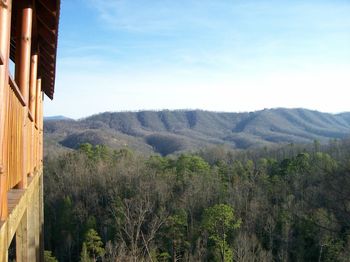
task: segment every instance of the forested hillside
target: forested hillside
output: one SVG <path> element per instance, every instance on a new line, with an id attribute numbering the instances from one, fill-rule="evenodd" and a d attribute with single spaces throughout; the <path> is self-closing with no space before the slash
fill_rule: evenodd
<path id="1" fill-rule="evenodd" d="M 159 153 L 163 156 L 174 153 L 193 151 L 212 145 L 225 145 L 230 148 L 240 149 L 268 147 L 289 143 L 309 143 L 315 140 L 325 143 L 334 138 L 341 139 L 348 137 L 350 133 L 350 115 L 346 113 L 335 115 L 302 109 L 272 109 L 248 113 L 220 113 L 196 110 L 197 111 L 151 111 L 108 113 L 100 114 L 76 121 L 72 120 L 46 120 L 45 125 L 45 142 L 46 152 L 54 152 L 60 149 L 71 148 L 77 149 L 81 143 L 90 143 L 94 145 L 107 145 L 113 149 L 129 148 L 146 154 Z"/>
<path id="2" fill-rule="evenodd" d="M 45 163 L 45 248 L 51 251 L 61 261 L 267 261 L 350 261 L 350 141 L 333 141 L 325 147 L 316 142 L 307 148 L 291 144 L 277 150 L 251 150 L 239 153 L 220 147 L 172 157 L 144 156 L 126 149 L 114 150 L 104 146 L 81 145 L 78 149 L 58 155 L 46 155 Z M 240 124 L 240 130 L 249 129 L 249 125 Z M 88 124 L 94 118 L 81 121 Z M 323 122 L 336 121 L 330 117 Z M 345 128 L 346 124 L 337 119 Z M 106 114 L 95 118 L 110 116 Z"/>

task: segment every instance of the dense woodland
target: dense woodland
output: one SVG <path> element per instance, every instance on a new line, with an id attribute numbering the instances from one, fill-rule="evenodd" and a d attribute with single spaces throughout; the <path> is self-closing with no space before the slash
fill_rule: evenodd
<path id="1" fill-rule="evenodd" d="M 185 154 L 167 157 L 139 155 L 127 149 L 113 150 L 105 146 L 93 146 L 89 144 L 82 144 L 79 149 L 58 155 L 46 156 L 45 164 L 45 241 L 46 255 L 48 261 L 55 261 L 54 256 L 60 261 L 349 261 L 350 253 L 350 142 L 332 140 L 327 147 L 316 142 L 310 146 L 289 145 L 275 150 L 262 149 L 253 151 L 235 152 L 218 147 L 202 150 L 195 154 Z"/>

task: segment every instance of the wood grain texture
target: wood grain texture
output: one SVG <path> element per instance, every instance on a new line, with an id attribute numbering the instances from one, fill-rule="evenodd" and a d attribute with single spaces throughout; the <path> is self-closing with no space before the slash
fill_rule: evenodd
<path id="1" fill-rule="evenodd" d="M 33 250 L 40 250 L 40 241 L 41 227 L 40 229 L 41 221 L 41 209 L 42 203 L 34 203 L 37 201 L 42 201 L 41 195 L 42 189 L 42 167 L 35 173 L 34 177 L 28 178 L 28 185 L 27 189 L 12 189 L 8 192 L 9 206 L 9 214 L 8 219 L 4 222 L 0 223 L 0 262 L 7 261 L 6 254 L 12 240 L 16 233 L 22 236 L 20 239 L 27 245 L 21 250 L 25 252 L 20 254 L 28 259 L 23 261 L 38 261 L 38 258 L 41 254 Z M 38 221 L 34 221 L 39 217 Z M 27 252 L 28 249 L 31 252 Z M 29 254 L 32 257 L 28 257 Z M 33 217 L 35 218 L 33 222 Z"/>

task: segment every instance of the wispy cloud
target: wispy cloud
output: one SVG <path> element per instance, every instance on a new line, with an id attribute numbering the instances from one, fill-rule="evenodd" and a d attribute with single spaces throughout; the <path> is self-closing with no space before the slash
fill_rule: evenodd
<path id="1" fill-rule="evenodd" d="M 116 29 L 121 29 L 139 32 L 163 33 L 171 31 L 178 31 L 184 28 L 194 27 L 211 28 L 215 25 L 214 21 L 208 22 L 208 17 L 214 17 L 212 12 L 215 7 L 226 5 L 225 1 L 193 0 L 179 0 L 175 1 L 169 0 L 135 0 L 131 1 L 127 0 L 89 0 L 90 5 L 97 9 L 101 19 Z"/>
<path id="2" fill-rule="evenodd" d="M 327 111 L 346 111 L 345 91 L 350 84 L 349 74 L 350 68 L 350 2 L 341 0 L 295 0 L 291 1 L 267 0 L 85 0 L 62 3 L 71 8 L 72 17 L 66 23 L 63 16 L 63 39 L 60 43 L 57 78 L 57 90 L 55 103 L 48 105 L 47 114 L 58 112 L 79 117 L 102 111 L 173 108 L 200 108 L 223 111 L 244 111 L 276 106 L 305 107 Z M 82 14 L 76 14 L 78 2 L 86 8 Z M 79 108 L 73 113 L 70 108 L 77 103 Z M 338 94 L 343 94 L 336 102 Z"/>

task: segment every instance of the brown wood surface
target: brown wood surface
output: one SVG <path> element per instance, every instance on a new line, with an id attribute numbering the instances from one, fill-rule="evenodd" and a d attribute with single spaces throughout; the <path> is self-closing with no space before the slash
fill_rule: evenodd
<path id="1" fill-rule="evenodd" d="M 30 88 L 29 95 L 29 111 L 33 117 L 34 115 L 35 117 L 35 109 L 36 91 L 37 78 L 38 60 L 38 55 L 39 54 L 35 53 L 31 56 L 30 75 L 30 81 L 29 90 Z"/>
<path id="2" fill-rule="evenodd" d="M 54 89 L 59 8 L 60 0 L 17 0 L 14 6 L 16 10 L 12 10 L 12 0 L 1 1 L 0 10 L 0 160 L 0 262 L 8 260 L 8 249 L 12 240 L 16 235 L 17 249 L 17 261 L 43 261 L 43 182 L 42 178 L 43 154 L 43 90 L 52 99 Z M 9 58 L 15 61 L 15 81 L 9 74 Z M 10 40 L 11 28 L 12 21 L 12 33 L 14 37 Z"/>
<path id="3" fill-rule="evenodd" d="M 10 52 L 10 36 L 11 32 L 10 28 L 11 24 L 11 20 L 12 0 L 2 1 L 2 4 L 0 6 L 0 53 L 1 57 L 0 76 L 0 220 L 6 219 L 8 214 L 7 199 L 6 195 L 7 191 L 7 187 L 8 181 L 7 182 L 8 172 L 7 168 L 8 142 L 9 131 L 7 128 L 8 95 L 8 67 Z"/>
<path id="4" fill-rule="evenodd" d="M 25 100 L 20 91 L 16 83 L 10 75 L 9 80 L 10 86 L 12 89 L 12 90 L 21 104 L 23 105 L 21 106 L 25 106 L 28 104 L 25 101 Z"/>
<path id="5" fill-rule="evenodd" d="M 34 4 L 33 20 L 32 43 L 39 46 L 40 50 L 44 50 L 46 51 L 39 54 L 39 60 L 46 60 L 46 65 L 39 63 L 38 68 L 39 74 L 45 73 L 50 76 L 43 83 L 43 90 L 48 97 L 53 98 L 55 82 L 56 61 L 57 53 L 58 28 L 60 9 L 60 0 L 36 0 L 32 1 Z M 11 39 L 11 54 L 10 56 L 13 61 L 16 61 L 16 53 L 20 52 L 22 39 L 19 36 L 21 29 L 14 26 L 12 28 L 12 35 L 16 35 L 18 36 Z M 18 20 L 22 19 L 16 15 L 13 20 L 13 25 L 19 25 Z M 20 5 L 16 5 L 15 9 L 16 13 L 20 9 Z M 21 3 L 29 1 L 27 0 L 20 0 Z"/>
<path id="6" fill-rule="evenodd" d="M 0 54 L 0 65 L 4 65 L 4 62 L 5 60 L 1 53 Z"/>
<path id="7" fill-rule="evenodd" d="M 24 126 L 23 122 L 24 116 L 24 107 L 17 97 L 15 93 L 12 88 L 8 88 L 9 90 L 9 108 L 7 117 L 8 123 L 7 130 L 9 130 L 10 134 L 8 137 L 8 154 L 7 158 L 8 180 L 7 190 L 12 188 L 18 184 L 22 179 L 22 174 L 24 171 L 22 164 L 24 155 L 23 138 Z"/>
<path id="8" fill-rule="evenodd" d="M 57 11 L 57 5 L 58 5 L 57 1 L 53 0 L 38 0 L 38 2 L 40 2 L 44 7 L 45 5 L 45 8 L 53 14 L 56 15 Z"/>
<path id="9" fill-rule="evenodd" d="M 28 179 L 28 185 L 27 189 L 13 189 L 8 192 L 8 197 L 10 205 L 8 219 L 4 222 L 0 224 L 0 262 L 7 261 L 6 252 L 14 236 L 20 233 L 21 235 L 20 241 L 27 241 L 25 246 L 21 249 L 20 257 L 16 261 L 44 261 L 38 259 L 42 254 L 43 250 L 43 246 L 41 246 L 42 238 L 42 209 L 42 193 L 43 189 L 42 178 L 42 166 L 35 174 L 33 177 Z M 35 245 L 35 249 L 39 250 L 38 254 L 29 250 L 33 249 L 33 244 Z M 37 221 L 33 225 L 33 220 L 29 218 L 34 215 Z M 27 226 L 27 232 L 23 232 L 23 226 Z M 39 197 L 39 203 L 34 204 L 38 207 L 33 207 L 33 203 L 38 202 L 38 195 Z M 24 256 L 28 260 L 21 260 Z M 30 252 L 23 252 L 24 249 Z M 33 234 L 34 236 L 34 243 L 33 240 Z"/>
<path id="10" fill-rule="evenodd" d="M 53 34 L 55 34 L 56 26 L 56 16 L 49 12 L 46 12 L 46 10 L 44 6 L 39 3 L 36 7 L 37 9 L 38 15 L 37 17 L 40 22 L 44 27 L 53 32 Z"/>
<path id="11" fill-rule="evenodd" d="M 30 122 L 34 122 L 34 118 L 31 112 L 29 110 L 28 113 L 28 118 Z"/>
<path id="12" fill-rule="evenodd" d="M 15 65 L 16 63 L 15 72 L 15 80 L 17 84 L 26 103 L 28 103 L 29 93 L 30 69 L 31 45 L 31 41 L 33 14 L 33 10 L 31 1 L 27 0 L 21 0 L 17 11 L 16 40 L 17 38 L 16 51 L 16 56 Z"/>
<path id="13" fill-rule="evenodd" d="M 39 105 L 40 101 L 41 85 L 41 78 L 40 77 L 37 81 L 37 84 L 36 89 L 37 87 L 36 95 L 37 93 L 36 98 L 36 104 L 35 108 L 36 106 L 35 119 L 35 123 L 36 123 L 38 127 L 39 125 Z"/>

